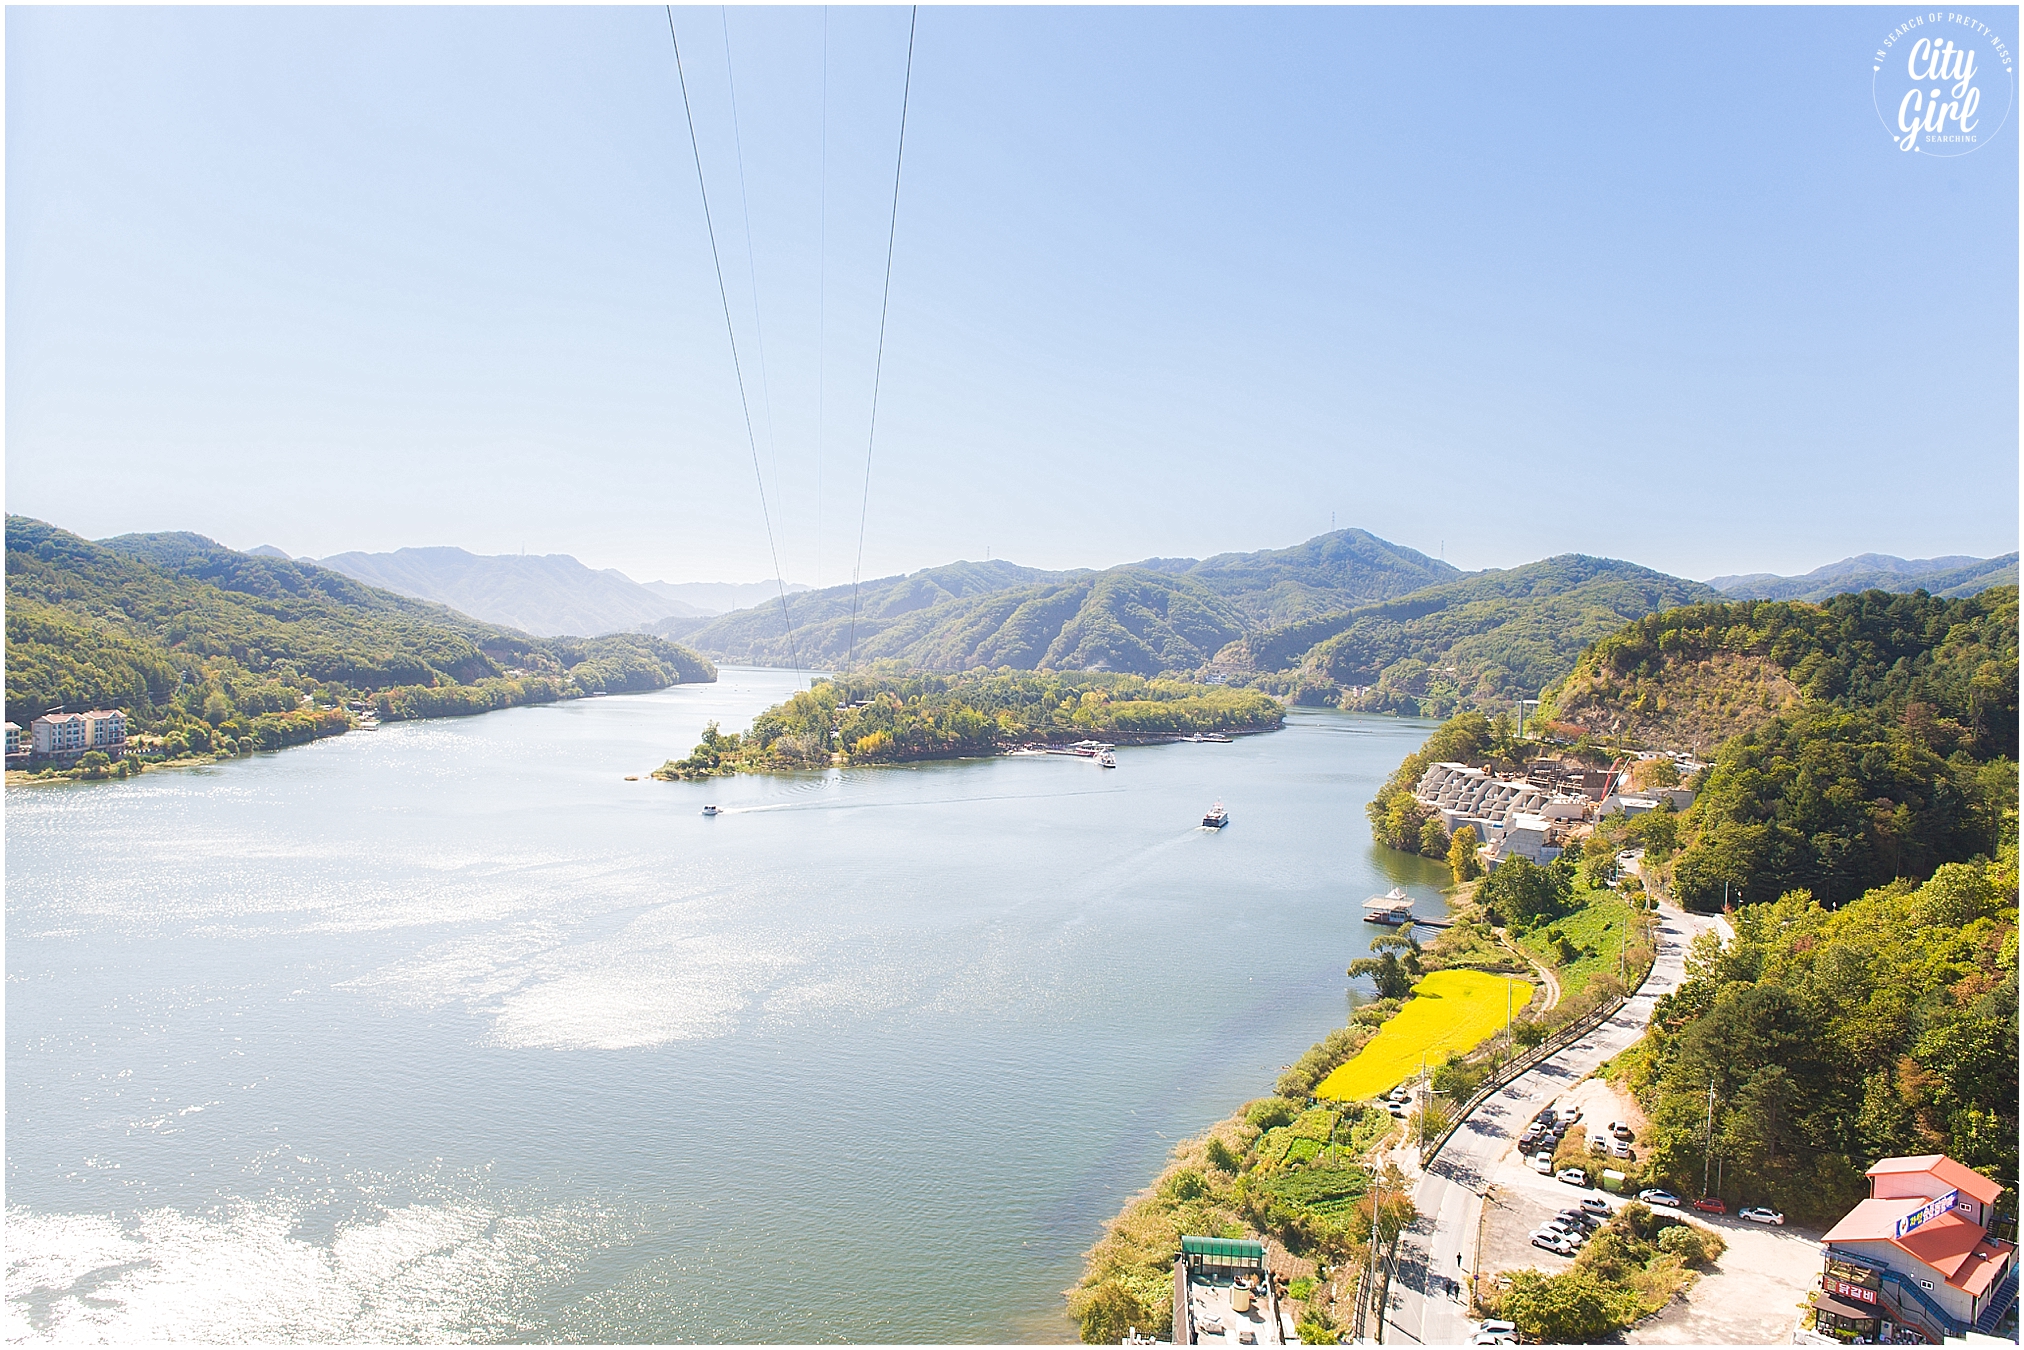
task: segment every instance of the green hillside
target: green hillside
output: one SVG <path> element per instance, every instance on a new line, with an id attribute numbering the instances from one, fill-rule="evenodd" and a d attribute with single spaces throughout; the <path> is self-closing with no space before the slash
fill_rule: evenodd
<path id="1" fill-rule="evenodd" d="M 1443 716 L 1465 706 L 1509 706 L 1517 698 L 1531 697 L 1569 671 L 1585 647 L 1646 613 L 1716 594 L 1705 586 L 1616 560 L 1565 555 L 1515 568 L 1471 575 L 1376 605 L 1312 618 L 1249 636 L 1215 655 L 1214 670 L 1287 690 L 1304 702 L 1336 702 L 1366 710 Z"/>
<path id="2" fill-rule="evenodd" d="M 825 668 L 839 667 L 853 651 L 859 663 L 895 659 L 918 669 L 1107 669 L 1146 675 L 1195 670 L 1244 632 L 1292 616 L 1398 594 L 1455 574 L 1455 569 L 1357 530 L 1346 529 L 1286 550 L 1222 555 L 1205 560 L 1163 559 L 1101 571 L 1043 572 L 1002 562 L 962 563 L 864 584 L 852 623 L 852 588 L 840 587 L 790 596 L 793 642 L 777 602 L 709 620 L 667 620 L 653 627 L 728 662 Z"/>
<path id="3" fill-rule="evenodd" d="M 1062 673 L 1002 670 L 953 674 L 905 674 L 886 668 L 818 683 L 760 714 L 747 733 L 722 735 L 713 722 L 688 758 L 663 764 L 655 778 L 694 779 L 742 771 L 789 770 L 987 755 L 1021 743 L 1074 741 L 1099 735 L 1141 741 L 1201 732 L 1252 732 L 1278 729 L 1285 715 L 1280 702 L 1254 691 L 1109 673 Z"/>
<path id="4" fill-rule="evenodd" d="M 261 715 L 291 715 L 306 706 L 395 691 L 432 690 L 400 704 L 433 715 L 597 692 L 652 688 L 715 677 L 711 663 L 673 642 L 638 634 L 583 641 L 546 641 L 366 586 L 318 566 L 241 554 L 193 534 L 136 535 L 95 543 L 37 520 L 11 516 L 7 519 L 7 716 L 22 726 L 51 706 L 121 707 L 143 733 L 199 723 L 235 734 Z"/>

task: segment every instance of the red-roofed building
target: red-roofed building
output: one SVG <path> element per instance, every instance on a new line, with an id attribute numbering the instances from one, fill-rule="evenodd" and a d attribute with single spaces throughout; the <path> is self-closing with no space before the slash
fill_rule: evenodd
<path id="1" fill-rule="evenodd" d="M 2002 1187 L 1944 1155 L 1883 1159 L 1870 1169 L 1871 1197 L 1858 1203 L 1823 1239 L 1827 1259 L 1821 1294 L 1815 1295 L 1816 1322 L 1824 1328 L 1858 1336 L 1888 1338 L 1903 1329 L 1916 1329 L 1934 1341 L 1972 1329 L 1992 1330 L 2015 1300 L 2017 1286 L 2014 1245 L 1988 1236 Z"/>

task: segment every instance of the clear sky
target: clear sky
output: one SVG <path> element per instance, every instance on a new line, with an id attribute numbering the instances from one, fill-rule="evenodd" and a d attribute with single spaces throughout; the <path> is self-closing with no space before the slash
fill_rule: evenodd
<path id="1" fill-rule="evenodd" d="M 922 9 L 863 564 L 867 576 L 989 555 L 1053 568 L 1289 545 L 1340 523 L 1477 568 L 1573 551 L 1627 558 L 1680 575 L 1803 570 L 1857 552 L 1996 555 L 2018 546 L 2018 110 L 1979 152 L 1953 159 L 1898 151 L 1873 111 L 1871 54 L 1901 17 L 1895 9 Z M 656 9 L 94 9 L 13 7 L 6 15 L 6 506 L 91 536 L 179 528 L 305 555 L 450 543 L 479 552 L 562 552 L 642 578 L 748 580 L 772 574 L 663 11 Z M 783 568 L 791 581 L 847 580 L 854 549 L 909 13 L 903 8 L 675 10 Z M 2015 93 L 1984 42 L 1985 127 Z M 2017 9 L 1970 10 L 2017 50 Z"/>

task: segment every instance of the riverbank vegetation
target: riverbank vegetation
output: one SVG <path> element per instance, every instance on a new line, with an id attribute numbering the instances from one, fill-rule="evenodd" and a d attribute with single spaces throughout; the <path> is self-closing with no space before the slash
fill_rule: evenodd
<path id="1" fill-rule="evenodd" d="M 715 679 L 715 667 L 689 649 L 639 633 L 584 639 L 540 639 L 369 587 L 318 566 L 240 554 L 194 534 L 141 535 L 93 543 L 41 522 L 11 515 L 7 520 L 6 702 L 8 718 L 24 728 L 48 708 L 118 708 L 128 719 L 133 766 L 289 746 L 346 729 L 346 705 L 369 700 L 384 720 L 459 715 L 596 693 L 626 692 Z"/>
<path id="2" fill-rule="evenodd" d="M 1355 1291 L 1354 1259 L 1369 1240 L 1373 1221 L 1387 1240 L 1414 1218 L 1407 1179 L 1381 1155 L 1400 1130 L 1396 1121 L 1376 1104 L 1309 1103 L 1312 1085 L 1368 1040 L 1399 1005 L 1360 1008 L 1351 1025 L 1329 1034 L 1280 1077 L 1273 1095 L 1249 1103 L 1202 1135 L 1179 1143 L 1154 1184 L 1128 1202 L 1085 1257 L 1084 1275 L 1066 1296 L 1085 1343 L 1117 1344 L 1131 1327 L 1160 1338 L 1172 1336 L 1172 1270 L 1182 1236 L 1265 1237 L 1275 1269 L 1295 1271 L 1289 1289 L 1303 1341 L 1334 1344 L 1341 1318 L 1337 1305 Z"/>
<path id="3" fill-rule="evenodd" d="M 678 780 L 745 771 L 809 769 L 837 764 L 889 763 L 992 754 L 1020 744 L 1063 743 L 1088 738 L 1152 740 L 1203 732 L 1246 732 L 1276 729 L 1283 722 L 1284 707 L 1262 693 L 1219 686 L 1107 673 L 1064 673 L 1001 670 L 954 675 L 912 674 L 884 670 L 825 679 L 758 716 L 749 732 L 725 736 L 713 726 L 690 756 L 664 764 L 655 777 Z"/>

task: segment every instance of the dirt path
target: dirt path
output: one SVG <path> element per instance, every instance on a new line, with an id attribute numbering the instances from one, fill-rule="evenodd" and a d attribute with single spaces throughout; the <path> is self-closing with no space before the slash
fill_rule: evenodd
<path id="1" fill-rule="evenodd" d="M 1507 937 L 1503 930 L 1495 930 L 1501 945 L 1530 964 L 1540 974 L 1546 989 L 1546 999 L 1539 1011 L 1543 1013 L 1557 1006 L 1561 998 L 1561 987 L 1554 973 Z"/>

